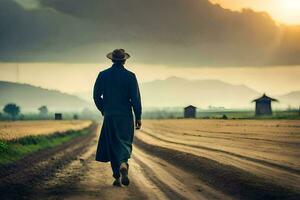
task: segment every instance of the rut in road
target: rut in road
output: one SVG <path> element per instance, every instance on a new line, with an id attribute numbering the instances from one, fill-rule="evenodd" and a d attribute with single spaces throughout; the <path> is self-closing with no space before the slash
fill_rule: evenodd
<path id="1" fill-rule="evenodd" d="M 200 178 L 202 181 L 227 194 L 238 199 L 281 199 L 298 200 L 300 197 L 300 192 L 295 184 L 295 188 L 288 187 L 282 182 L 275 182 L 258 176 L 250 172 L 231 165 L 222 163 L 206 157 L 206 152 L 197 152 L 197 149 L 187 147 L 183 145 L 172 145 L 172 143 L 160 142 L 158 140 L 154 140 L 144 134 L 139 134 L 135 139 L 135 143 L 138 147 L 151 154 L 162 159 L 175 166 Z M 235 162 L 241 164 L 241 161 Z"/>
<path id="2" fill-rule="evenodd" d="M 49 176 L 45 175 L 43 180 L 31 186 L 31 192 L 24 194 L 23 199 L 43 199 L 47 200 L 58 199 L 77 200 L 84 199 L 88 200 L 105 199 L 113 200 L 116 199 L 218 199 L 255 199 L 258 191 L 261 195 L 271 196 L 281 195 L 285 199 L 296 199 L 298 193 L 274 185 L 274 188 L 270 188 L 267 182 L 263 182 L 257 177 L 233 167 L 219 163 L 210 159 L 200 156 L 204 154 L 197 155 L 184 152 L 187 147 L 183 145 L 175 145 L 171 143 L 155 140 L 143 132 L 139 132 L 135 139 L 132 158 L 128 161 L 130 165 L 129 172 L 131 183 L 129 187 L 122 186 L 121 188 L 112 186 L 113 179 L 109 163 L 100 163 L 95 161 L 95 156 L 96 148 L 100 131 L 99 126 L 92 138 L 84 140 L 76 140 L 76 145 L 83 148 L 79 148 L 75 157 L 72 148 L 63 152 L 71 155 L 72 160 L 58 169 L 54 175 Z M 253 183 L 266 184 L 261 186 L 253 185 Z M 196 149 L 189 146 L 193 151 Z M 17 176 L 12 173 L 11 177 Z"/>
<path id="3" fill-rule="evenodd" d="M 138 145 L 142 143 L 150 145 L 149 150 L 156 147 L 163 147 L 171 150 L 179 150 L 183 153 L 186 153 L 194 155 L 197 157 L 203 157 L 221 163 L 241 169 L 245 171 L 249 171 L 253 174 L 273 182 L 277 184 L 283 185 L 284 187 L 299 191 L 300 189 L 299 184 L 300 177 L 299 173 L 299 169 L 290 167 L 286 165 L 281 164 L 251 157 L 244 156 L 233 152 L 217 149 L 205 146 L 202 146 L 202 142 L 196 141 L 193 143 L 189 143 L 182 138 L 177 139 L 175 136 L 171 137 L 166 137 L 164 134 L 154 133 L 146 131 L 141 131 L 135 139 Z M 145 148 L 145 144 L 141 146 Z"/>
<path id="4" fill-rule="evenodd" d="M 41 193 L 34 188 L 44 180 L 50 177 L 59 169 L 64 167 L 68 163 L 75 159 L 77 155 L 86 150 L 88 146 L 84 144 L 89 144 L 92 138 L 95 134 L 96 124 L 88 128 L 91 134 L 77 137 L 57 147 L 44 150 L 31 154 L 18 161 L 15 163 L 3 166 L 1 166 L 0 183 L 0 200 L 21 199 L 27 199 L 32 194 L 38 194 Z"/>
<path id="5" fill-rule="evenodd" d="M 129 175 L 131 182 L 130 186 L 121 188 L 112 186 L 113 179 L 109 163 L 99 163 L 94 160 L 97 142 L 96 136 L 88 149 L 75 160 L 57 172 L 54 177 L 46 181 L 36 189 L 43 192 L 37 197 L 32 196 L 33 199 L 38 199 L 42 197 L 44 199 L 83 199 L 92 200 L 101 198 L 102 199 L 176 199 L 232 199 L 227 196 L 209 187 L 192 174 L 187 173 L 168 163 L 158 158 L 153 158 L 153 156 L 146 153 L 134 145 L 133 156 L 129 161 L 130 167 Z"/>

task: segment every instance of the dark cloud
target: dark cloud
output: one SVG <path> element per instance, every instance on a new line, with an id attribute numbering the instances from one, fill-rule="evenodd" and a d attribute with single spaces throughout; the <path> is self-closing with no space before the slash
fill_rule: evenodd
<path id="1" fill-rule="evenodd" d="M 11 0 L 0 0 L 0 7 L 0 59 L 3 61 L 26 60 L 36 60 L 51 59 L 51 56 L 59 52 L 63 52 L 68 49 L 80 46 L 89 42 L 91 37 L 95 34 L 95 30 L 92 29 L 91 23 L 78 19 L 66 14 L 50 9 L 43 9 L 27 10 L 25 9 L 15 2 Z M 90 30 L 89 32 L 83 32 L 84 28 Z"/>
<path id="2" fill-rule="evenodd" d="M 290 29 L 280 27 L 265 13 L 258 13 L 251 10 L 244 10 L 240 13 L 224 9 L 205 0 L 121 0 L 40 0 L 41 8 L 33 10 L 25 10 L 17 4 L 9 0 L 1 0 L 0 5 L 0 43 L 5 44 L 0 47 L 0 60 L 13 60 L 18 58 L 24 60 L 31 60 L 87 62 L 101 61 L 100 55 L 115 47 L 123 46 L 135 55 L 135 61 L 175 65 L 253 65 L 276 64 L 300 64 L 299 44 L 300 40 L 297 35 L 299 28 Z"/>

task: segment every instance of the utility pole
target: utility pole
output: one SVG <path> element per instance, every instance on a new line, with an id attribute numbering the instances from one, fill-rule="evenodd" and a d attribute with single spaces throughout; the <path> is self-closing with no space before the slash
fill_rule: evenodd
<path id="1" fill-rule="evenodd" d="M 17 63 L 17 67 L 16 78 L 17 79 L 16 82 L 19 83 L 20 83 L 20 68 L 19 63 Z"/>

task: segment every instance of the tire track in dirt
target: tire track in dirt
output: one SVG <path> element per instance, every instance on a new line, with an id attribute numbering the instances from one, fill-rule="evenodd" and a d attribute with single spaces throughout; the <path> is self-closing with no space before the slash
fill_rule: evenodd
<path id="1" fill-rule="evenodd" d="M 73 161 L 56 173 L 54 177 L 44 182 L 42 186 L 39 187 L 38 191 L 43 191 L 42 195 L 42 199 L 47 200 L 51 200 L 53 199 L 58 200 L 62 199 L 69 200 L 94 200 L 99 199 L 106 200 L 139 199 L 146 199 L 145 195 L 139 189 L 133 181 L 129 187 L 116 187 L 112 186 L 113 178 L 109 163 L 100 163 L 95 161 L 95 155 L 97 144 L 97 137 L 95 137 L 86 152 L 85 152 L 77 159 Z M 41 198 L 41 193 L 38 197 L 32 198 L 37 200 Z"/>
<path id="2" fill-rule="evenodd" d="M 74 160 L 60 170 L 50 179 L 35 187 L 39 192 L 38 196 L 30 196 L 31 199 L 59 200 L 61 199 L 72 200 L 83 199 L 87 200 L 106 199 L 112 200 L 117 199 L 192 199 L 232 199 L 221 193 L 216 191 L 205 184 L 192 174 L 183 171 L 158 158 L 153 158 L 138 148 L 134 148 L 133 158 L 129 160 L 130 167 L 129 174 L 131 181 L 130 186 L 121 188 L 112 186 L 113 179 L 109 163 L 99 163 L 94 161 L 97 142 L 96 136 L 86 150 Z"/>
<path id="3" fill-rule="evenodd" d="M 176 191 L 172 190 L 175 188 L 172 188 L 166 184 L 155 175 L 153 177 L 153 173 L 154 173 L 149 166 L 145 164 L 138 159 L 135 159 L 135 160 L 139 166 L 140 165 L 143 170 L 145 174 L 149 179 L 153 185 L 154 185 L 163 193 L 165 197 L 163 198 L 161 197 L 157 199 L 176 199 L 180 200 L 187 199 L 189 198 L 186 198 L 181 194 Z M 173 180 L 168 180 L 171 181 Z M 176 189 L 177 191 L 177 188 Z"/>
<path id="4" fill-rule="evenodd" d="M 87 146 L 84 144 L 88 144 L 92 139 L 94 137 L 97 125 L 93 125 L 87 129 L 91 130 L 91 134 L 83 136 L 79 136 L 57 147 L 40 151 L 25 157 L 19 161 L 11 165 L 6 166 L 1 168 L 0 187 L 0 200 L 11 199 L 31 199 L 28 197 L 32 194 L 36 194 L 40 192 L 35 189 L 36 185 L 40 184 L 41 181 L 50 177 L 59 169 L 64 167 L 68 163 L 75 159 L 77 155 L 86 150 Z"/>
<path id="5" fill-rule="evenodd" d="M 29 166 L 31 165 L 19 164 L 26 167 L 23 171 L 19 169 L 15 170 L 10 169 L 10 175 L 1 174 L 0 185 L 0 199 L 9 199 L 58 200 L 62 199 L 71 200 L 91 200 L 102 199 L 106 200 L 133 199 L 223 199 L 278 199 L 300 199 L 300 191 L 275 184 L 244 170 L 209 159 L 182 151 L 184 145 L 180 145 L 170 148 L 159 146 L 158 138 L 154 146 L 150 141 L 139 138 L 145 136 L 142 132 L 136 134 L 143 134 L 135 137 L 133 155 L 129 162 L 130 166 L 129 175 L 131 182 L 130 187 L 116 187 L 112 186 L 113 179 L 109 163 L 101 163 L 94 161 L 99 132 L 99 126 L 93 129 L 93 134 L 87 137 L 76 138 L 63 146 L 58 147 L 48 152 L 41 152 L 32 157 L 31 161 L 35 161 L 37 165 Z"/>
<path id="6" fill-rule="evenodd" d="M 97 142 L 95 137 L 92 143 L 82 155 L 57 172 L 54 177 L 46 181 L 40 186 L 36 190 L 41 192 L 38 197 L 31 196 L 32 199 L 58 200 L 63 199 L 77 200 L 76 199 L 94 200 L 99 198 L 112 200 L 117 199 L 198 199 L 229 199 L 224 195 L 213 190 L 203 184 L 191 174 L 188 174 L 161 160 L 157 159 L 152 159 L 151 156 L 142 151 L 137 148 L 134 149 L 133 158 L 129 160 L 130 167 L 129 174 L 131 181 L 130 186 L 121 188 L 112 186 L 113 179 L 109 163 L 99 163 L 94 161 Z"/>
<path id="7" fill-rule="evenodd" d="M 233 157 L 227 156 L 225 154 L 221 154 L 207 151 L 182 145 L 177 145 L 165 142 L 160 141 L 156 139 L 155 140 L 151 137 L 141 132 L 136 138 L 136 140 L 140 140 L 143 142 L 151 145 L 154 150 L 157 146 L 172 150 L 180 150 L 182 155 L 186 154 L 190 154 L 197 158 L 198 157 L 202 157 L 214 161 L 223 165 L 233 166 L 235 168 L 241 169 L 242 171 L 246 171 L 270 182 L 275 184 L 284 186 L 284 188 L 288 188 L 289 190 L 293 190 L 300 191 L 300 187 L 298 183 L 299 183 L 300 178 L 298 175 L 268 167 L 257 163 L 249 162 L 244 160 L 238 159 L 233 159 Z M 180 156 L 180 154 L 177 155 Z"/>
<path id="8" fill-rule="evenodd" d="M 160 158 L 198 177 L 203 181 L 212 187 L 224 192 L 233 197 L 240 199 L 300 199 L 300 191 L 284 187 L 268 181 L 251 173 L 229 165 L 225 165 L 209 159 L 184 152 L 178 150 L 179 146 L 176 148 L 177 150 L 159 146 L 149 144 L 136 137 L 135 140 L 135 145 L 139 148 L 152 155 Z"/>
<path id="9" fill-rule="evenodd" d="M 247 141 L 251 141 L 255 142 L 256 141 L 269 142 L 269 143 L 278 145 L 279 144 L 283 144 L 281 145 L 288 144 L 298 146 L 299 144 L 298 142 L 290 141 L 283 141 L 279 140 L 282 138 L 271 139 L 261 138 L 255 138 L 254 135 L 260 136 L 262 134 L 258 134 L 254 132 L 246 132 L 240 133 L 230 132 L 214 131 L 210 131 L 197 129 L 195 130 L 197 133 L 190 133 L 191 130 L 185 129 L 182 131 L 175 130 L 177 131 L 175 131 L 170 128 L 164 128 L 158 127 L 160 128 L 155 127 L 154 131 L 155 130 L 159 132 L 166 132 L 174 134 L 183 136 L 187 135 L 189 136 L 205 138 L 220 139 L 228 140 L 233 141 L 235 140 L 239 141 L 243 140 Z M 198 133 L 200 133 L 218 134 L 223 136 L 213 136 L 201 134 Z M 151 128 L 147 127 L 147 129 L 151 130 Z M 248 137 L 249 135 L 254 136 L 252 137 Z M 269 134 L 273 132 L 268 132 Z M 278 132 L 274 132 L 272 133 L 276 133 Z M 145 130 L 145 128 L 142 129 Z M 293 133 L 296 134 L 298 133 Z"/>
<path id="10" fill-rule="evenodd" d="M 176 167 L 165 161 L 146 153 L 140 149 L 135 146 L 133 156 L 133 162 L 136 162 L 141 167 L 142 171 L 148 179 L 154 185 L 155 185 L 160 192 L 164 193 L 165 198 L 161 198 L 157 197 L 154 199 L 187 199 L 191 200 L 212 199 L 232 199 L 220 192 L 210 187 L 192 174 L 186 172 Z M 154 198 L 152 196 L 150 199 Z"/>
<path id="11" fill-rule="evenodd" d="M 245 156 L 235 153 L 219 149 L 212 148 L 200 145 L 186 144 L 188 143 L 181 142 L 177 142 L 166 139 L 164 139 L 153 134 L 149 132 L 145 131 L 140 131 L 142 132 L 160 141 L 161 141 L 172 144 L 186 146 L 198 149 L 201 149 L 213 152 L 225 154 L 241 159 L 253 162 L 253 163 L 257 163 L 268 166 L 272 168 L 276 168 L 280 170 L 284 170 L 288 172 L 294 173 L 298 175 L 300 175 L 300 169 L 292 168 L 288 166 L 282 165 L 264 160 L 254 158 Z"/>
<path id="12" fill-rule="evenodd" d="M 133 154 L 133 158 L 129 161 L 130 167 L 129 173 L 132 184 L 128 187 L 117 188 L 112 186 L 112 181 L 110 165 L 107 163 L 99 163 L 94 160 L 97 140 L 89 147 L 86 153 L 59 172 L 54 179 L 50 180 L 45 188 L 44 199 L 52 200 L 53 199 L 85 199 L 89 200 L 100 199 L 108 199 L 112 200 L 117 199 L 230 199 L 234 198 L 243 199 L 297 199 L 300 197 L 299 192 L 274 184 L 241 169 L 221 164 L 212 160 L 193 155 L 176 150 L 149 144 L 140 140 L 136 136 Z"/>

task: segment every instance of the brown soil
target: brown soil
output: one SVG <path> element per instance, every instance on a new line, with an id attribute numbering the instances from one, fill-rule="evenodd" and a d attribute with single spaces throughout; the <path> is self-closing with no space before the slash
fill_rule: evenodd
<path id="1" fill-rule="evenodd" d="M 99 163 L 94 160 L 99 131 L 99 127 L 93 130 L 93 135 L 77 138 L 59 147 L 34 154 L 21 161 L 2 169 L 0 173 L 0 199 L 39 199 L 54 200 L 65 199 L 69 200 L 120 199 L 255 199 L 300 199 L 299 182 L 299 169 L 291 162 L 285 165 L 276 161 L 265 160 L 250 154 L 240 158 L 238 153 L 231 151 L 235 145 L 242 145 L 244 138 L 232 143 L 232 149 L 215 149 L 212 144 L 209 148 L 203 138 L 212 137 L 225 148 L 230 137 L 234 140 L 242 135 L 235 136 L 227 135 L 226 127 L 237 134 L 239 132 L 233 124 L 229 124 L 231 128 L 226 126 L 221 134 L 215 130 L 205 130 L 210 134 L 204 135 L 202 129 L 201 143 L 192 143 L 198 140 L 190 137 L 199 138 L 199 134 L 192 132 L 190 128 L 186 129 L 179 125 L 174 124 L 174 128 L 160 126 L 160 130 L 150 126 L 152 122 L 145 122 L 144 130 L 136 133 L 132 158 L 129 162 L 130 166 L 129 176 L 132 184 L 128 187 L 112 187 L 113 180 L 109 163 Z M 287 137 L 286 141 L 291 139 L 291 143 L 284 144 L 287 148 L 300 147 L 298 141 Z M 249 134 L 244 137 L 252 137 L 266 141 L 269 138 L 264 138 L 256 131 L 256 136 Z M 272 141 L 267 141 L 266 145 L 278 138 L 273 137 Z M 254 129 L 261 130 L 250 122 Z M 281 135 L 283 131 L 279 130 L 277 135 Z M 291 134 L 298 134 L 297 130 Z M 277 131 L 277 128 L 269 130 Z M 258 162 L 262 159 L 266 162 Z M 282 139 L 277 142 L 284 142 Z"/>
<path id="2" fill-rule="evenodd" d="M 93 138 L 95 134 L 92 134 L 87 136 L 81 136 L 77 137 L 70 141 L 69 141 L 58 147 L 40 151 L 36 153 L 27 156 L 17 162 L 13 164 L 2 166 L 0 168 L 0 199 L 29 199 L 30 194 L 38 192 L 34 188 L 37 184 L 41 183 L 41 181 L 50 177 L 59 169 L 64 167 L 68 163 L 73 160 L 76 159 L 77 155 L 89 148 L 84 144 L 89 142 Z M 97 126 L 95 125 L 90 127 L 90 130 L 95 133 Z"/>

